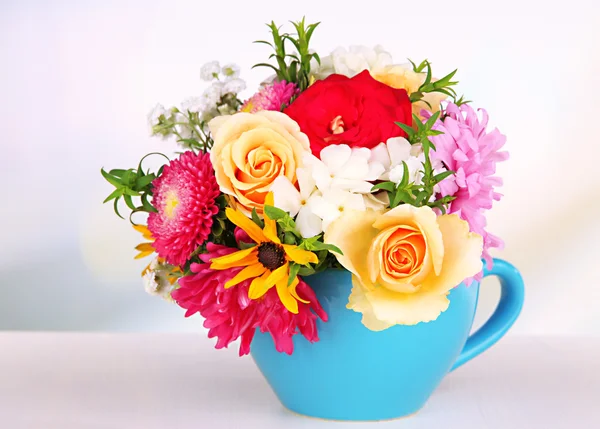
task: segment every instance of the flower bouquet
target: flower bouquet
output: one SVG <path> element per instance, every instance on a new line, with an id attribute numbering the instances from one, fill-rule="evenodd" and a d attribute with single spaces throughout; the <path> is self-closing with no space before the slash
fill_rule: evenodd
<path id="1" fill-rule="evenodd" d="M 272 50 L 273 63 L 256 64 L 272 71 L 255 94 L 245 100 L 239 94 L 246 88 L 237 65 L 211 62 L 201 67 L 201 79 L 211 83 L 201 96 L 186 99 L 179 107 L 156 106 L 149 115 L 152 135 L 176 142 L 183 151 L 154 172 L 139 167 L 100 172 L 116 188 L 104 201 L 112 201 L 117 215 L 121 199 L 131 212 L 129 219 L 146 241 L 138 246 L 138 258 L 155 255 L 142 273 L 147 291 L 183 307 L 186 317 L 199 313 L 218 350 L 239 339 L 239 356 L 251 353 L 284 405 L 297 412 L 320 417 L 346 419 L 377 419 L 401 416 L 417 410 L 458 357 L 466 341 L 474 313 L 479 280 L 493 268 L 489 249 L 502 247 L 502 241 L 487 231 L 485 213 L 501 196 L 496 190 L 502 180 L 495 176 L 496 164 L 506 159 L 505 138 L 497 129 L 487 130 L 488 116 L 456 93 L 455 71 L 436 79 L 429 61 L 396 64 L 380 46 L 340 48 L 323 57 L 309 47 L 316 25 L 301 21 L 288 34 L 271 22 L 269 41 L 257 41 Z M 350 366 L 357 360 L 376 367 L 389 358 L 391 364 L 408 367 L 408 372 L 375 374 L 376 368 L 363 376 L 351 375 Z M 418 353 L 435 346 L 435 365 L 427 369 L 417 362 L 402 362 L 402 354 Z M 355 400 L 366 388 L 383 395 L 393 387 L 395 397 L 370 404 Z M 518 312 L 504 323 L 506 330 Z M 398 391 L 398 382 L 406 386 L 406 392 Z M 425 374 L 423 379 L 413 379 L 418 372 Z"/>

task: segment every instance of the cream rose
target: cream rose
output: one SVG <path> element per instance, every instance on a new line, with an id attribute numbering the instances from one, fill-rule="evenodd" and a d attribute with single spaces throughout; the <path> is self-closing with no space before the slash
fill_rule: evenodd
<path id="1" fill-rule="evenodd" d="M 336 255 L 339 262 L 353 274 L 353 287 L 347 307 L 363 314 L 362 322 L 368 328 L 375 331 L 383 330 L 395 325 L 410 325 L 435 320 L 449 305 L 448 294 L 450 290 L 482 269 L 481 257 L 483 242 L 481 235 L 469 232 L 469 225 L 456 215 L 437 216 L 431 208 L 402 205 L 383 213 L 370 210 L 365 212 L 346 212 L 331 224 L 325 235 L 325 241 L 342 249 L 343 255 Z"/>
<path id="2" fill-rule="evenodd" d="M 387 85 L 397 89 L 405 89 L 409 95 L 417 91 L 426 79 L 426 73 L 413 71 L 412 65 L 409 64 L 403 65 L 389 65 L 373 73 L 373 77 L 377 80 Z M 420 113 L 423 108 L 434 113 L 440 110 L 440 104 L 447 96 L 444 94 L 435 92 L 433 93 L 425 93 L 422 100 L 413 103 L 412 107 L 413 113 L 420 117 Z M 431 79 L 434 81 L 437 79 Z"/>
<path id="3" fill-rule="evenodd" d="M 265 198 L 273 182 L 277 177 L 286 176 L 293 185 L 297 182 L 296 169 L 302 166 L 302 158 L 305 153 L 311 153 L 308 137 L 301 132 L 297 123 L 281 112 L 269 111 L 261 111 L 256 113 L 239 113 L 229 116 L 217 117 L 210 121 L 209 126 L 214 142 L 210 155 L 216 178 L 222 192 L 232 196 L 237 207 L 249 217 L 254 207 L 261 215 Z"/>

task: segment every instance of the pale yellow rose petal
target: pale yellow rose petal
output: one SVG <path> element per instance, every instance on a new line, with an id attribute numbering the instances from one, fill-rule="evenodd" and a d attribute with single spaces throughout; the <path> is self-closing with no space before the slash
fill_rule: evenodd
<path id="1" fill-rule="evenodd" d="M 421 322 L 427 322 L 435 320 L 444 311 L 448 308 L 450 301 L 446 298 L 447 293 L 440 294 L 425 290 L 421 288 L 418 293 L 408 294 L 398 293 L 382 287 L 366 292 L 365 297 L 372 307 L 374 316 L 381 321 L 393 325 L 414 325 Z"/>
<path id="2" fill-rule="evenodd" d="M 359 277 L 363 283 L 369 281 L 369 273 L 368 269 L 367 256 L 371 242 L 378 235 L 378 230 L 373 227 L 373 223 L 381 213 L 371 210 L 362 211 L 350 210 L 345 210 L 343 214 L 330 224 L 324 236 L 324 242 L 337 246 L 343 252 L 343 256 L 335 253 L 337 259 L 346 269 Z M 371 287 L 368 283 L 366 287 Z"/>
<path id="3" fill-rule="evenodd" d="M 473 276 L 482 270 L 482 265 L 481 257 L 483 248 L 483 240 L 480 235 L 469 231 L 469 226 L 467 222 L 459 218 L 459 216 L 454 214 L 450 215 L 443 215 L 438 217 L 438 224 L 443 236 L 445 250 L 442 270 L 439 276 L 432 276 L 424 282 L 423 287 L 431 291 L 438 293 L 443 293 L 450 290 L 467 278 Z"/>
<path id="4" fill-rule="evenodd" d="M 391 324 L 381 321 L 375 317 L 371 303 L 366 299 L 365 292 L 369 290 L 365 288 L 357 277 L 353 275 L 352 277 L 353 287 L 346 307 L 349 309 L 362 314 L 362 322 L 364 326 L 373 331 L 381 331 L 393 326 Z"/>

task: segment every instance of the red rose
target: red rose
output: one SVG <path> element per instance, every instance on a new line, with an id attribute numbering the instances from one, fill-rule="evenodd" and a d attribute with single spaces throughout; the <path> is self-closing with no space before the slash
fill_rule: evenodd
<path id="1" fill-rule="evenodd" d="M 411 105 L 407 92 L 403 89 L 395 89 L 372 78 L 368 71 L 364 71 L 352 78 L 334 74 L 323 80 L 316 82 L 303 92 L 284 112 L 298 123 L 301 129 L 309 138 L 313 154 L 319 156 L 324 147 L 334 144 L 346 144 L 352 147 L 364 147 L 371 148 L 392 137 L 407 136 L 394 122 L 412 124 Z"/>

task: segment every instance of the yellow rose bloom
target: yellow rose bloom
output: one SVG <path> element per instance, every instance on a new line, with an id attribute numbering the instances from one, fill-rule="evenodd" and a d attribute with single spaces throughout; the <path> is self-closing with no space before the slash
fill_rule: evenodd
<path id="1" fill-rule="evenodd" d="M 390 65 L 377 72 L 373 75 L 374 79 L 396 89 L 405 89 L 409 95 L 416 92 L 426 79 L 426 73 L 420 72 L 421 73 L 414 72 L 411 65 Z M 435 92 L 433 93 L 424 93 L 422 100 L 412 103 L 412 113 L 423 119 L 419 112 L 424 109 L 434 113 L 440 110 L 440 103 L 448 97 L 444 94 Z M 426 104 L 428 103 L 432 106 L 430 107 Z M 436 79 L 432 79 L 434 82 Z"/>
<path id="2" fill-rule="evenodd" d="M 232 196 L 235 201 L 235 207 L 250 217 L 253 207 L 262 215 L 265 198 L 274 180 L 280 176 L 286 176 L 293 184 L 297 183 L 296 169 L 302 166 L 302 155 L 310 150 L 308 137 L 300 131 L 298 124 L 282 112 L 268 111 L 261 111 L 253 114 L 243 112 L 228 116 L 217 117 L 210 121 L 209 125 L 214 141 L 210 154 L 211 161 L 214 167 L 216 179 L 222 192 Z"/>
<path id="3" fill-rule="evenodd" d="M 376 211 L 357 212 L 347 211 L 330 225 L 325 235 L 325 242 L 336 245 L 344 254 L 336 256 L 341 265 L 352 273 L 353 287 L 347 308 L 363 314 L 362 322 L 368 328 L 375 331 L 383 330 L 395 325 L 410 325 L 435 320 L 449 305 L 448 295 L 450 290 L 482 269 L 481 257 L 483 244 L 482 236 L 469 231 L 468 223 L 454 214 L 437 216 L 430 207 L 416 207 L 405 204 L 383 213 Z"/>

